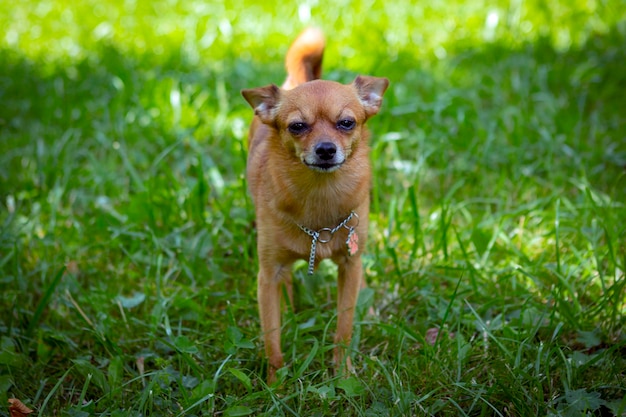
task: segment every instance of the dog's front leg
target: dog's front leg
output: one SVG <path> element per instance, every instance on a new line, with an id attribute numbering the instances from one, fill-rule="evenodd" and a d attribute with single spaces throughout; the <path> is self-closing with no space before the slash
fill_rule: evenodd
<path id="1" fill-rule="evenodd" d="M 283 356 L 281 348 L 281 285 L 290 281 L 290 272 L 288 267 L 278 265 L 268 266 L 261 265 L 258 276 L 257 287 L 257 293 L 262 332 L 264 341 L 266 356 L 268 360 L 268 366 L 267 379 L 269 385 L 276 381 L 276 371 L 283 366 Z"/>
<path id="2" fill-rule="evenodd" d="M 352 372 L 352 366 L 350 356 L 345 354 L 347 348 L 349 348 L 352 336 L 354 313 L 359 291 L 363 283 L 363 279 L 362 264 L 360 256 L 354 256 L 341 259 L 337 262 L 338 266 L 338 301 L 337 308 L 338 318 L 337 331 L 335 335 L 335 339 L 334 360 L 336 371 L 339 372 L 343 369 L 348 372 Z"/>

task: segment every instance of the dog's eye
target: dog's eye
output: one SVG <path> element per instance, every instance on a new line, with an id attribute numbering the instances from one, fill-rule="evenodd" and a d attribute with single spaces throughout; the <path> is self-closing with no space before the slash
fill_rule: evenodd
<path id="1" fill-rule="evenodd" d="M 341 120 L 337 123 L 337 127 L 342 130 L 348 131 L 353 129 L 355 126 L 355 121 L 350 119 L 343 119 L 345 120 Z"/>
<path id="2" fill-rule="evenodd" d="M 300 134 L 304 132 L 308 129 L 308 125 L 306 123 L 302 122 L 296 122 L 289 124 L 288 129 L 292 134 Z"/>

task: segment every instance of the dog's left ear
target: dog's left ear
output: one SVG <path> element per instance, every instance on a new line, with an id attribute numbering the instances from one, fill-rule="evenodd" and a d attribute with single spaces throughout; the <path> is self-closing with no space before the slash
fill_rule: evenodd
<path id="1" fill-rule="evenodd" d="M 375 115 L 379 110 L 382 104 L 382 97 L 388 86 L 389 82 L 387 78 L 359 75 L 353 82 L 359 97 L 368 117 Z"/>
<path id="2" fill-rule="evenodd" d="M 241 91 L 242 95 L 255 111 L 255 114 L 260 118 L 263 123 L 270 124 L 274 122 L 280 98 L 280 89 L 276 85 L 272 84 L 267 86 L 251 89 L 245 89 Z"/>

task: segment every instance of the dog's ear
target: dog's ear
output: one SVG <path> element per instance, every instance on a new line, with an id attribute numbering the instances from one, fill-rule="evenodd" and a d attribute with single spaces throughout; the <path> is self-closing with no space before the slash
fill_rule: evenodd
<path id="1" fill-rule="evenodd" d="M 265 123 L 271 123 L 275 120 L 276 112 L 280 99 L 280 89 L 276 85 L 272 84 L 267 86 L 251 89 L 245 89 L 240 92 L 246 100 L 252 107 L 255 111 L 255 114 Z"/>
<path id="2" fill-rule="evenodd" d="M 353 83 L 357 91 L 360 100 L 365 110 L 368 117 L 375 115 L 379 110 L 382 104 L 382 97 L 389 84 L 388 78 L 358 75 Z"/>

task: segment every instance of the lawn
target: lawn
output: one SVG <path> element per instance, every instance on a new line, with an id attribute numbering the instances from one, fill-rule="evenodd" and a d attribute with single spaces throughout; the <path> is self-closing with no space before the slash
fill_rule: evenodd
<path id="1" fill-rule="evenodd" d="M 0 1 L 0 416 L 9 416 L 8 399 L 17 398 L 41 416 L 203 416 L 207 415 L 400 416 L 626 416 L 626 9 L 622 0 L 443 2 L 318 0 L 275 5 L 239 0 L 224 4 L 212 1 L 50 0 Z M 246 135 L 252 112 L 238 91 L 284 80 L 283 58 L 290 41 L 307 25 L 321 26 L 327 36 L 324 78 L 349 83 L 358 73 L 389 77 L 391 82 L 381 113 L 370 121 L 373 174 L 369 243 L 363 259 L 370 288 L 360 293 L 352 352 L 357 373 L 347 378 L 334 377 L 330 368 L 336 287 L 333 264 L 324 264 L 309 278 L 304 261 L 296 266 L 297 295 L 295 309 L 284 312 L 283 345 L 287 366 L 279 372 L 280 384 L 267 387 L 256 303 L 256 253 L 253 209 L 245 181 Z"/>

